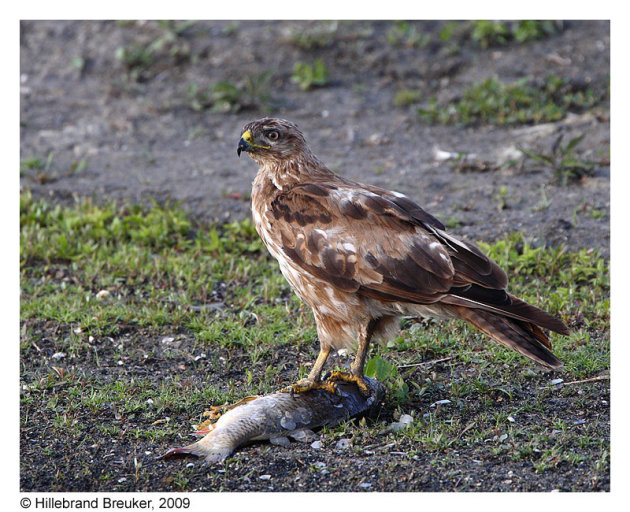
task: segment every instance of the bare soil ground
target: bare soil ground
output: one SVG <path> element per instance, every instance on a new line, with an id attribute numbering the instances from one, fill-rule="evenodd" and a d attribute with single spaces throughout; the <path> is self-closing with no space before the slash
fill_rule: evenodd
<path id="1" fill-rule="evenodd" d="M 250 185 L 257 169 L 250 160 L 236 157 L 236 147 L 243 123 L 270 113 L 300 124 L 315 153 L 337 173 L 368 183 L 405 192 L 450 226 L 455 234 L 491 243 L 510 231 L 524 232 L 533 244 L 572 249 L 595 248 L 609 256 L 609 165 L 601 165 L 580 180 L 562 184 L 548 165 L 522 160 L 519 146 L 546 155 L 562 133 L 564 142 L 584 133 L 577 150 L 581 160 L 605 160 L 609 153 L 609 107 L 606 99 L 591 108 L 570 112 L 555 122 L 513 125 L 425 123 L 418 117 L 417 105 L 393 106 L 400 90 L 420 91 L 420 103 L 454 101 L 474 83 L 495 76 L 508 83 L 527 76 L 542 82 L 549 73 L 595 90 L 608 90 L 610 42 L 608 22 L 566 22 L 557 33 L 537 41 L 486 48 L 462 41 L 456 51 L 445 52 L 438 35 L 444 22 L 413 23 L 418 32 L 432 35 L 429 44 L 413 45 L 389 22 L 197 22 L 156 46 L 145 64 L 123 64 L 119 48 L 145 48 L 169 33 L 158 23 L 74 22 L 22 22 L 21 39 L 21 161 L 40 161 L 21 170 L 21 187 L 59 204 L 70 204 L 75 196 L 136 201 L 176 200 L 195 218 L 223 223 L 248 217 Z M 179 490 L 430 491 L 475 490 L 494 491 L 609 490 L 609 472 L 592 470 L 600 452 L 585 450 L 585 464 L 545 460 L 546 471 L 497 447 L 497 440 L 483 439 L 470 448 L 419 450 L 412 437 L 397 437 L 394 456 L 389 437 L 352 427 L 352 449 L 339 451 L 334 445 L 344 430 L 323 436 L 323 450 L 296 444 L 287 449 L 258 443 L 237 453 L 225 467 L 153 460 L 168 447 L 189 442 L 189 419 L 200 411 L 173 410 L 170 421 L 181 426 L 170 444 L 129 434 L 146 426 L 132 417 L 125 418 L 124 434 L 114 443 L 98 443 L 98 427 L 121 418 L 117 411 L 105 408 L 99 416 L 79 410 L 75 418 L 92 435 L 64 437 L 45 425 L 52 421 L 42 403 L 32 397 L 21 412 L 40 427 L 22 429 L 21 489 L 25 491 L 153 491 Z M 490 396 L 498 415 L 530 401 L 546 404 L 518 418 L 533 427 L 557 418 L 581 428 L 587 421 L 604 440 L 609 437 L 609 397 L 607 380 L 552 393 L 547 383 L 554 377 L 542 372 L 526 384 L 510 385 L 510 369 L 505 371 L 508 393 L 493 392 Z M 234 369 L 246 356 L 235 349 L 230 372 L 190 364 L 193 341 L 182 331 L 183 345 L 162 358 L 119 366 L 115 350 L 100 350 L 98 365 L 91 354 L 78 355 L 73 364 L 85 368 L 88 380 L 127 381 L 150 374 L 157 385 L 186 363 L 184 386 L 203 386 L 204 381 L 243 377 Z M 249 107 L 244 99 L 235 113 L 197 107 L 190 93 L 192 83 L 200 90 L 218 82 L 246 84 L 272 70 L 265 93 L 253 86 Z M 42 319 L 27 324 L 38 336 L 41 356 L 22 361 L 24 381 L 47 374 L 51 364 L 45 341 L 69 335 L 70 326 Z M 313 62 L 320 57 L 326 63 L 331 81 L 324 87 L 303 91 L 290 79 L 296 61 Z M 284 348 L 281 355 L 268 356 L 267 364 L 284 364 L 279 385 L 293 381 L 298 364 L 289 361 L 310 356 Z M 129 346 L 136 347 L 159 340 L 164 333 L 124 325 L 119 332 Z M 465 378 L 466 367 L 446 362 L 432 369 L 441 379 Z M 450 413 L 450 420 L 465 427 L 476 412 L 462 403 Z M 469 168 L 439 157 L 437 151 L 475 155 Z M 421 414 L 442 397 L 430 393 L 408 406 Z M 393 420 L 394 410 L 385 408 L 381 420 L 385 424 Z"/>

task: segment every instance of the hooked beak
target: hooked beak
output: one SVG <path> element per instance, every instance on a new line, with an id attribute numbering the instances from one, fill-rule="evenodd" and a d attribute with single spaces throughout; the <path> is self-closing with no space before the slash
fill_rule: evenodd
<path id="1" fill-rule="evenodd" d="M 240 158 L 241 151 L 249 152 L 252 148 L 253 142 L 253 138 L 252 134 L 250 130 L 246 130 L 241 136 L 238 146 L 237 150 L 237 154 Z"/>
<path id="2" fill-rule="evenodd" d="M 237 150 L 237 154 L 240 158 L 241 151 L 249 151 L 251 148 L 251 146 L 242 136 L 238 144 Z"/>

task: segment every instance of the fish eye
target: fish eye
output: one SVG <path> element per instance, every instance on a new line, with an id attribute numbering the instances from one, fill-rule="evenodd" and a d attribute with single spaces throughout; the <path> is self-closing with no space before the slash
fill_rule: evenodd
<path id="1" fill-rule="evenodd" d="M 280 136 L 278 132 L 274 130 L 267 133 L 267 138 L 272 141 L 274 141 L 278 140 Z"/>

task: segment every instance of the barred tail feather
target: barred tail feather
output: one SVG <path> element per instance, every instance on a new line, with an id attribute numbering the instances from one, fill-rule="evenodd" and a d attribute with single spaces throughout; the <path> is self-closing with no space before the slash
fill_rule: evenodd
<path id="1" fill-rule="evenodd" d="M 463 319 L 496 341 L 549 368 L 559 368 L 563 363 L 550 351 L 551 345 L 548 338 L 540 328 L 529 322 L 518 320 L 480 309 L 473 309 L 457 306 L 451 306 L 452 310 L 456 316 Z"/>
<path id="2" fill-rule="evenodd" d="M 562 320 L 502 290 L 493 290 L 480 287 L 471 287 L 465 291 L 448 295 L 441 299 L 442 303 L 469 308 L 476 308 L 485 310 L 499 315 L 503 315 L 565 335 L 570 335 L 569 329 Z M 504 303 L 491 299 L 493 294 L 498 294 Z"/>

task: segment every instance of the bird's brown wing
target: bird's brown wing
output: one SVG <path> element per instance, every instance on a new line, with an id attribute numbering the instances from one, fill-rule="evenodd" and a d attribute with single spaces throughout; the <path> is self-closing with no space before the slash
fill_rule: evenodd
<path id="1" fill-rule="evenodd" d="M 285 255 L 300 267 L 342 289 L 354 291 L 392 301 L 402 301 L 423 304 L 437 302 L 454 287 L 462 289 L 474 283 L 489 288 L 503 288 L 507 281 L 504 273 L 474 246 L 460 241 L 444 233 L 442 224 L 406 197 L 371 187 L 311 183 L 280 192 L 275 197 L 267 214 L 281 233 L 281 246 Z"/>
<path id="2" fill-rule="evenodd" d="M 300 185 L 277 193 L 267 214 L 281 233 L 280 245 L 284 253 L 294 264 L 342 289 L 385 300 L 421 304 L 440 303 L 469 308 L 486 310 L 567 334 L 568 328 L 558 319 L 506 292 L 507 278 L 501 268 L 471 243 L 459 240 L 444 231 L 443 225 L 406 196 L 378 188 L 341 181 L 337 183 L 312 183 Z"/>

